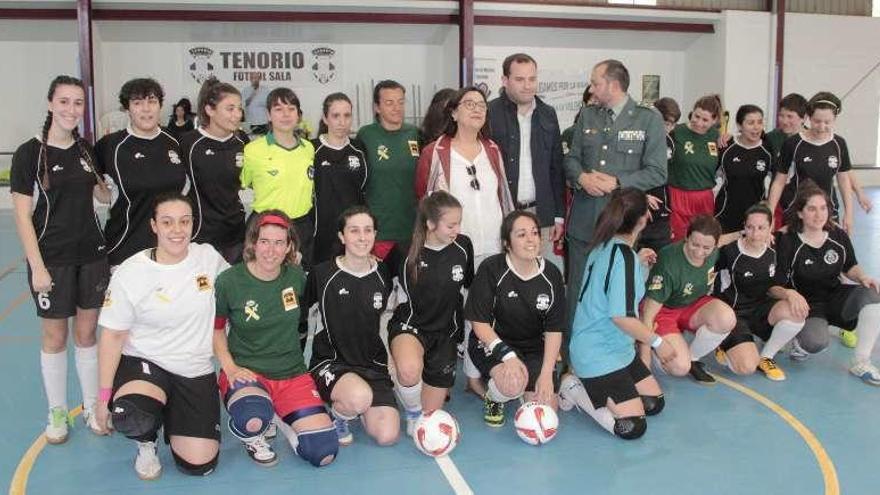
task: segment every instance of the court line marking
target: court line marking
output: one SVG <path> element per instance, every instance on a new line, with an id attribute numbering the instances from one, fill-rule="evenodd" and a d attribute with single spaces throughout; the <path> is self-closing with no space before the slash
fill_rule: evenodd
<path id="1" fill-rule="evenodd" d="M 48 443 L 44 433 L 41 433 L 24 454 L 15 471 L 10 484 L 9 495 L 25 495 L 28 481 L 29 475 L 39 455 Z M 76 418 L 82 411 L 82 406 L 76 406 L 70 413 L 71 418 Z"/>
<path id="2" fill-rule="evenodd" d="M 11 273 L 17 268 L 19 264 L 23 262 L 26 258 L 22 257 L 22 258 L 16 260 L 3 268 L 0 272 L 0 280 L 1 280 Z"/>
<path id="3" fill-rule="evenodd" d="M 713 374 L 716 380 L 725 385 L 753 399 L 769 409 L 780 417 L 798 433 L 813 453 L 819 466 L 824 482 L 824 495 L 840 495 L 840 489 L 838 477 L 833 462 L 816 436 L 792 414 L 781 406 L 759 393 L 743 385 L 717 375 Z"/>
<path id="4" fill-rule="evenodd" d="M 434 459 L 456 495 L 473 495 L 474 493 L 452 460 L 447 456 L 440 457 Z"/>
<path id="5" fill-rule="evenodd" d="M 26 289 L 19 294 L 3 311 L 0 315 L 0 323 L 6 318 L 19 306 L 23 303 L 30 298 L 30 292 Z"/>

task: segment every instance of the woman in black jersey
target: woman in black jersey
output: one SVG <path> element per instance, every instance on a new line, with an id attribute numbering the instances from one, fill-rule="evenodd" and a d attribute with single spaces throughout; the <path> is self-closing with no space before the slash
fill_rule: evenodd
<path id="1" fill-rule="evenodd" d="M 210 244 L 221 253 L 228 262 L 233 263 L 240 259 L 244 240 L 245 224 L 244 208 L 239 197 L 241 187 L 240 174 L 243 161 L 243 151 L 248 139 L 239 129 L 242 113 L 240 92 L 233 86 L 211 77 L 202 84 L 197 103 L 200 126 L 197 131 L 186 133 L 179 139 L 188 168 L 188 173 L 193 186 L 189 196 L 193 199 L 195 222 L 193 241 Z"/>
<path id="2" fill-rule="evenodd" d="M 880 330 L 880 283 L 866 274 L 858 264 L 849 235 L 830 222 L 829 202 L 827 194 L 809 181 L 799 189 L 786 220 L 787 232 L 780 234 L 776 242 L 779 259 L 779 269 L 783 270 L 789 286 L 802 294 L 809 306 L 807 319 L 803 329 L 793 342 L 790 357 L 797 361 L 806 360 L 810 355 L 824 350 L 829 344 L 828 324 L 844 328 L 854 328 L 858 338 L 850 372 L 868 384 L 880 386 L 880 372 L 869 360 Z M 856 284 L 844 284 L 841 280 L 842 274 Z"/>
<path id="3" fill-rule="evenodd" d="M 395 444 L 399 436 L 399 417 L 388 367 L 388 355 L 384 344 L 380 337 L 380 319 L 387 305 L 392 283 L 385 265 L 371 255 L 377 232 L 375 218 L 365 206 L 354 206 L 343 212 L 339 219 L 338 234 L 345 250 L 343 255 L 315 266 L 308 276 L 304 298 L 303 311 L 307 311 L 317 302 L 322 326 L 315 333 L 309 367 L 322 399 L 330 404 L 340 445 L 350 445 L 354 439 L 347 422 L 361 415 L 366 432 L 381 446 Z"/>
<path id="4" fill-rule="evenodd" d="M 715 216 L 721 225 L 724 234 L 739 233 L 743 226 L 747 209 L 766 198 L 766 183 L 771 173 L 773 154 L 769 146 L 763 142 L 764 121 L 762 109 L 754 105 L 748 104 L 739 107 L 735 117 L 740 133 L 726 144 L 720 155 L 717 174 L 721 179 L 721 187 L 715 198 Z"/>
<path id="5" fill-rule="evenodd" d="M 470 290 L 464 316 L 473 323 L 473 332 L 469 339 L 468 351 L 471 359 L 483 377 L 489 377 L 488 390 L 484 398 L 484 421 L 490 426 L 498 427 L 504 425 L 504 403 L 524 395 L 527 401 L 536 401 L 557 408 L 554 369 L 560 350 L 565 322 L 565 291 L 561 273 L 553 263 L 548 263 L 540 256 L 541 244 L 539 221 L 535 215 L 527 211 L 517 210 L 507 215 L 501 226 L 501 236 L 504 252 L 488 258 L 481 264 Z"/>
<path id="6" fill-rule="evenodd" d="M 170 119 L 166 129 L 174 138 L 179 140 L 183 135 L 195 129 L 194 120 L 195 116 L 192 111 L 192 106 L 190 100 L 186 98 L 183 98 L 174 105 Z M 200 122 L 200 126 L 205 124 Z"/>
<path id="7" fill-rule="evenodd" d="M 774 168 L 774 178 L 770 188 L 768 203 L 772 209 L 779 203 L 783 212 L 787 216 L 792 207 L 797 190 L 805 180 L 810 179 L 827 194 L 831 200 L 828 206 L 831 219 L 843 227 L 846 232 L 852 233 L 854 209 L 852 181 L 850 176 L 851 162 L 846 141 L 840 136 L 834 133 L 835 122 L 842 109 L 840 99 L 830 92 L 819 92 L 810 99 L 807 105 L 807 115 L 810 123 L 809 128 L 786 139 Z M 841 212 L 833 182 L 836 177 L 845 211 Z"/>
<path id="8" fill-rule="evenodd" d="M 649 222 L 638 238 L 637 248 L 650 248 L 656 252 L 672 242 L 672 236 L 669 221 L 671 213 L 666 183 L 646 191 L 651 215 Z M 653 105 L 660 113 L 664 121 L 664 127 L 666 131 L 667 161 L 671 160 L 675 149 L 675 143 L 670 134 L 675 128 L 681 116 L 681 111 L 677 102 L 673 98 L 665 97 L 656 101 Z"/>
<path id="9" fill-rule="evenodd" d="M 81 81 L 70 76 L 58 76 L 52 81 L 48 93 L 48 112 L 40 135 L 30 139 L 19 147 L 13 156 L 10 174 L 15 223 L 27 260 L 30 287 L 41 323 L 41 370 L 49 408 L 48 422 L 44 433 L 49 444 L 61 444 L 68 438 L 67 375 L 67 341 L 69 318 L 73 318 L 76 367 L 82 391 L 83 419 L 93 431 L 100 432 L 93 415 L 98 393 L 96 330 L 98 313 L 109 278 L 104 239 L 93 204 L 93 197 L 104 203 L 109 202 L 110 192 L 95 171 L 95 160 L 91 147 L 79 136 L 77 128 L 85 112 L 85 91 Z"/>
<path id="10" fill-rule="evenodd" d="M 111 266 L 118 265 L 130 256 L 146 248 L 155 246 L 156 239 L 150 227 L 152 202 L 156 195 L 163 192 L 188 192 L 189 182 L 178 141 L 160 127 L 159 116 L 164 95 L 161 85 L 152 78 L 131 79 L 123 85 L 119 94 L 120 105 L 129 113 L 130 124 L 128 128 L 100 138 L 96 146 L 99 170 L 112 186 L 114 198 L 105 227 L 108 258 Z"/>
<path id="11" fill-rule="evenodd" d="M 741 375 L 753 373 L 757 367 L 769 380 L 782 381 L 786 376 L 774 360 L 776 353 L 802 330 L 808 306 L 803 297 L 795 290 L 785 288 L 784 277 L 780 277 L 783 271 L 777 267 L 777 252 L 770 244 L 772 225 L 772 213 L 765 204 L 756 204 L 745 211 L 744 237 L 720 248 L 716 269 L 720 276 L 716 278 L 716 295 L 733 309 L 736 316 L 736 325 L 716 352 L 716 358 L 723 364 L 727 364 L 733 372 Z M 751 335 L 756 335 L 765 342 L 759 356 Z"/>
<path id="12" fill-rule="evenodd" d="M 319 135 L 313 142 L 315 151 L 314 164 L 314 240 L 312 256 L 314 265 L 331 259 L 342 251 L 336 227 L 339 216 L 348 207 L 365 204 L 364 190 L 368 174 L 367 161 L 363 151 L 363 144 L 356 140 L 351 140 L 352 106 L 350 99 L 343 93 L 332 93 L 324 99 L 322 120 L 319 126 Z"/>
<path id="13" fill-rule="evenodd" d="M 442 407 L 448 391 L 454 384 L 458 342 L 463 328 L 462 303 L 462 289 L 469 287 L 473 276 L 473 250 L 470 239 L 460 233 L 462 209 L 457 199 L 443 191 L 437 191 L 420 201 L 410 250 L 399 272 L 401 276 L 400 283 L 408 301 L 398 305 L 388 326 L 389 343 L 395 365 L 398 395 L 405 409 L 408 435 L 412 435 L 415 423 L 423 410 L 430 412 Z"/>

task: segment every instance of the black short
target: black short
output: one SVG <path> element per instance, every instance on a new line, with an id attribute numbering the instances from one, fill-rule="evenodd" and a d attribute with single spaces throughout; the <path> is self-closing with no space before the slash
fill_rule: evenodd
<path id="1" fill-rule="evenodd" d="M 604 375 L 590 378 L 580 378 L 590 398 L 594 408 L 606 407 L 608 398 L 617 404 L 640 397 L 635 385 L 652 375 L 637 354 L 632 362 L 623 368 Z"/>
<path id="2" fill-rule="evenodd" d="M 171 436 L 186 436 L 220 440 L 220 401 L 216 375 L 213 372 L 199 377 L 189 378 L 174 374 L 145 359 L 122 355 L 114 379 L 113 390 L 118 390 L 122 385 L 135 380 L 143 380 L 155 385 L 164 391 L 167 399 L 163 412 L 164 437 L 167 444 Z"/>
<path id="3" fill-rule="evenodd" d="M 491 370 L 502 362 L 492 356 L 487 355 L 482 344 L 475 334 L 471 334 L 469 341 L 468 350 L 471 360 L 485 380 L 489 380 Z M 536 381 L 542 369 L 544 357 L 543 349 L 538 352 L 534 352 L 524 353 L 514 348 L 514 350 L 519 358 L 525 364 L 528 374 L 528 380 L 525 391 L 534 391 Z M 558 391 L 559 385 L 558 374 L 554 371 L 553 375 L 554 385 L 554 391 Z"/>
<path id="4" fill-rule="evenodd" d="M 319 367 L 311 372 L 321 398 L 326 402 L 332 404 L 331 394 L 333 389 L 341 377 L 347 373 L 354 373 L 363 379 L 370 386 L 373 396 L 372 407 L 384 406 L 397 407 L 393 389 L 393 383 L 387 371 L 380 371 L 376 369 L 349 365 L 340 361 L 332 361 Z"/>
<path id="5" fill-rule="evenodd" d="M 774 327 L 768 322 L 769 315 L 773 307 L 779 300 L 769 299 L 753 307 L 747 308 L 739 308 L 735 310 L 737 322 L 734 328 L 728 337 L 724 340 L 720 346 L 722 350 L 726 351 L 744 342 L 755 342 L 752 336 L 756 336 L 766 342 L 770 337 Z"/>
<path id="6" fill-rule="evenodd" d="M 57 319 L 75 316 L 77 308 L 86 309 L 96 309 L 102 306 L 106 289 L 110 278 L 110 270 L 106 257 L 80 265 L 51 266 L 47 267 L 52 279 L 53 286 L 51 291 L 43 293 L 34 292 L 32 282 L 32 272 L 28 264 L 28 281 L 39 317 Z"/>
<path id="7" fill-rule="evenodd" d="M 460 329 L 450 335 L 440 332 L 418 333 L 411 327 L 404 328 L 398 324 L 393 324 L 388 327 L 389 334 L 388 338 L 389 346 L 396 336 L 404 334 L 411 335 L 419 341 L 424 350 L 424 358 L 422 376 L 422 380 L 425 384 L 439 388 L 450 388 L 454 385 L 457 360 L 457 344 L 459 340 L 458 334 L 462 333 Z"/>
<path id="8" fill-rule="evenodd" d="M 860 285 L 844 284 L 834 291 L 828 299 L 819 301 L 813 300 L 808 301 L 810 308 L 809 318 L 823 318 L 830 324 L 840 328 L 850 330 L 854 329 L 858 322 L 858 314 L 866 304 L 880 303 L 880 295 L 875 291 Z"/>

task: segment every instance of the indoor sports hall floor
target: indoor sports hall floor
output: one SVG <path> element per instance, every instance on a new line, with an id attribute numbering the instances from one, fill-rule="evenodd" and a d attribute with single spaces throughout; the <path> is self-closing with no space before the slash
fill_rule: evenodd
<path id="1" fill-rule="evenodd" d="M 294 457 L 281 435 L 274 442 L 282 462 L 269 470 L 254 465 L 225 428 L 220 463 L 215 473 L 204 479 L 187 477 L 176 471 L 166 447 L 159 449 L 164 469 L 159 481 L 141 482 L 131 468 L 136 448 L 122 436 L 95 437 L 78 421 L 67 444 L 49 447 L 41 438 L 46 413 L 38 365 L 39 329 L 27 288 L 25 267 L 9 210 L 0 211 L 0 427 L 0 477 L 12 493 L 163 494 L 343 494 L 554 493 L 684 495 L 695 494 L 820 494 L 873 495 L 880 492 L 877 460 L 880 456 L 880 389 L 868 386 L 846 372 L 851 351 L 835 341 L 829 351 L 799 365 L 780 355 L 779 361 L 789 378 L 783 383 L 770 382 L 762 376 L 735 377 L 712 362 L 711 369 L 724 379 L 715 387 L 703 388 L 688 380 L 660 376 L 668 404 L 661 416 L 651 419 L 646 437 L 634 442 L 618 441 L 578 412 L 562 413 L 559 436 L 549 444 L 536 449 L 517 439 L 512 427 L 512 406 L 508 406 L 508 423 L 501 429 L 486 428 L 481 419 L 481 401 L 457 388 L 448 409 L 458 418 L 464 434 L 460 445 L 449 458 L 438 462 L 417 452 L 408 437 L 389 449 L 374 446 L 356 426 L 354 444 L 341 450 L 338 460 L 328 468 L 316 469 Z M 880 211 L 869 215 L 858 212 L 855 245 L 861 263 L 875 276 L 880 275 Z M 71 407 L 76 404 L 78 390 L 71 356 L 69 394 Z M 880 209 L 880 188 L 871 191 L 875 205 Z"/>

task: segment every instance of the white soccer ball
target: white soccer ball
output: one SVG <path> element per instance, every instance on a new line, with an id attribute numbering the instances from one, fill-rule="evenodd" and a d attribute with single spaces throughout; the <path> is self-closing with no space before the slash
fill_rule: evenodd
<path id="1" fill-rule="evenodd" d="M 535 402 L 526 402 L 517 411 L 514 418 L 514 423 L 516 431 L 520 438 L 525 442 L 531 445 L 542 445 L 552 440 L 557 434 L 559 422 L 558 417 L 554 410 L 549 406 Z"/>
<path id="2" fill-rule="evenodd" d="M 432 412 L 424 413 L 417 419 L 413 435 L 414 443 L 418 450 L 431 457 L 438 457 L 448 455 L 458 445 L 461 436 L 459 424 L 453 416 L 447 412 L 439 409 Z"/>

